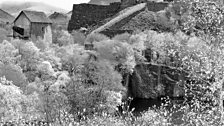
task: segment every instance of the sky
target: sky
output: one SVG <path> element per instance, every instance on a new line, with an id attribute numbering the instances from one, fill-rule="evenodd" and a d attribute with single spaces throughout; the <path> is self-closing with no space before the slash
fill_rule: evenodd
<path id="1" fill-rule="evenodd" d="M 89 2 L 91 0 L 0 0 L 0 4 L 4 2 L 42 2 L 48 4 L 52 6 L 59 7 L 66 10 L 70 10 L 72 9 L 72 5 L 74 4 L 85 3 Z"/>

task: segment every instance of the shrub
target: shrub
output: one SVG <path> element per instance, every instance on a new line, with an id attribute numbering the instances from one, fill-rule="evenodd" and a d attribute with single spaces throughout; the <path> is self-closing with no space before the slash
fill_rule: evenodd
<path id="1" fill-rule="evenodd" d="M 96 42 L 99 42 L 104 40 L 108 40 L 110 39 L 106 36 L 102 34 L 98 33 L 93 33 L 95 34 L 89 34 L 86 39 L 85 42 L 85 43 L 89 43 L 92 44 Z"/>
<path id="2" fill-rule="evenodd" d="M 39 51 L 43 51 L 49 48 L 49 44 L 51 43 L 45 41 L 40 37 L 38 37 L 36 41 L 34 43 L 37 48 L 41 50 Z"/>
<path id="3" fill-rule="evenodd" d="M 124 34 L 120 34 L 113 37 L 112 39 L 115 40 L 123 42 L 128 42 L 131 36 L 129 33 L 122 33 Z"/>
<path id="4" fill-rule="evenodd" d="M 24 71 L 31 71 L 36 69 L 37 67 L 37 66 L 41 60 L 39 56 L 40 56 L 39 53 L 40 55 L 39 51 L 41 51 L 35 46 L 33 42 L 26 42 L 24 43 L 20 42 L 19 44 L 18 42 L 19 52 L 21 56 L 21 58 L 20 65 Z"/>
<path id="5" fill-rule="evenodd" d="M 22 71 L 21 67 L 17 65 L 11 64 L 4 64 L 0 62 L 0 77 L 6 76 L 5 77 L 6 79 L 13 82 L 15 86 L 19 87 L 23 89 L 25 88 L 26 84 L 26 78 Z"/>
<path id="6" fill-rule="evenodd" d="M 19 60 L 20 59 L 19 50 L 14 47 L 11 43 L 5 40 L 4 42 L 0 43 L 0 61 L 3 63 L 17 63 Z"/>
<path id="7" fill-rule="evenodd" d="M 72 79 L 74 80 L 67 86 L 67 93 L 66 93 L 72 106 L 71 112 L 75 115 L 80 116 L 79 114 L 83 114 L 87 116 L 92 116 L 93 114 L 100 113 L 104 111 L 107 111 L 108 108 L 106 107 L 107 97 L 108 93 L 104 92 L 108 90 L 117 91 L 122 91 L 123 87 L 121 83 L 121 77 L 110 65 L 110 64 L 103 62 L 99 62 L 93 61 L 95 62 L 86 63 L 80 72 L 76 73 Z"/>
<path id="8" fill-rule="evenodd" d="M 66 31 L 61 31 L 61 35 L 62 36 L 58 37 L 58 43 L 56 43 L 60 46 L 66 46 L 72 44 L 73 44 L 73 39 L 71 35 Z"/>
<path id="9" fill-rule="evenodd" d="M 23 108 L 22 103 L 24 101 L 25 97 L 22 92 L 19 88 L 12 84 L 12 82 L 8 81 L 7 81 L 5 77 L 1 77 L 0 80 L 0 111 L 0 119 L 6 121 L 11 121 L 17 119 L 18 119 L 23 115 L 22 112 Z"/>
<path id="10" fill-rule="evenodd" d="M 67 31 L 61 30 L 54 30 L 53 33 L 53 37 L 52 35 L 53 39 L 52 40 L 54 44 L 58 44 L 60 46 L 66 46 L 70 44 L 71 44 L 75 43 L 73 42 L 73 38 L 71 34 L 70 35 Z"/>
<path id="11" fill-rule="evenodd" d="M 95 43 L 95 47 L 97 51 L 99 57 L 108 61 L 115 67 L 121 66 L 120 67 L 121 70 L 127 72 L 132 72 L 134 67 L 135 67 L 136 63 L 134 55 L 134 51 L 130 44 L 114 40 L 106 40 L 98 43 Z"/>
<path id="12" fill-rule="evenodd" d="M 85 40 L 86 38 L 85 34 L 80 32 L 81 31 L 72 31 L 72 33 L 71 34 L 74 42 L 72 43 L 75 44 L 84 45 Z"/>

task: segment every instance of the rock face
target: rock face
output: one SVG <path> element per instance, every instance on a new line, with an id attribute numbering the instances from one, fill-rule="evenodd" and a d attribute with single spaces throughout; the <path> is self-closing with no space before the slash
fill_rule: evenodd
<path id="1" fill-rule="evenodd" d="M 81 28 L 82 27 L 86 27 L 86 28 L 90 27 L 90 31 L 94 30 L 100 26 L 101 26 L 113 19 L 117 16 L 119 16 L 118 12 L 122 13 L 123 9 L 125 10 L 125 8 L 130 7 L 134 8 L 134 5 L 141 3 L 147 3 L 145 7 L 148 11 L 157 12 L 161 10 L 163 10 L 168 6 L 168 2 L 155 2 L 144 0 L 121 0 L 121 2 L 114 3 L 110 3 L 110 5 L 103 5 L 83 4 L 74 4 L 73 7 L 72 15 L 68 25 L 68 31 L 70 32 L 73 30 L 77 30 Z M 134 17 L 144 10 L 145 9 L 140 9 L 142 10 L 135 11 L 127 17 L 122 19 L 109 28 L 107 29 L 112 30 L 133 30 L 131 29 L 120 29 L 126 24 Z"/>
<path id="2" fill-rule="evenodd" d="M 68 27 L 68 31 L 71 32 L 72 30 L 76 30 L 81 28 L 82 27 L 87 27 L 98 24 L 101 21 L 107 18 L 111 17 L 117 13 L 119 12 L 120 8 L 120 3 L 112 3 L 112 4 L 105 6 L 100 5 L 84 4 L 75 4 L 73 5 L 73 9 L 71 19 L 69 22 Z"/>
<path id="3" fill-rule="evenodd" d="M 162 66 L 150 64 L 140 64 L 135 67 L 134 72 L 130 75 L 126 76 L 124 85 L 128 88 L 127 97 L 137 98 L 150 99 L 156 99 L 160 97 L 167 96 L 171 98 L 180 97 L 184 97 L 183 82 L 185 80 L 184 75 L 181 71 L 166 66 Z"/>
<path id="4" fill-rule="evenodd" d="M 131 33 L 134 31 L 143 31 L 147 29 L 150 30 L 148 29 L 159 31 L 170 31 L 174 28 L 174 24 L 173 23 L 167 15 L 166 16 L 167 12 L 163 10 L 168 6 L 168 3 L 147 2 L 147 4 L 138 4 L 123 10 L 118 14 L 112 18 L 107 19 L 106 18 L 107 22 L 103 22 L 104 25 L 100 24 L 98 24 L 98 28 L 97 26 L 95 30 L 94 27 L 92 32 L 99 32 L 109 37 L 112 37 L 120 33 L 124 33 L 126 32 Z M 143 7 L 139 5 L 144 5 Z"/>

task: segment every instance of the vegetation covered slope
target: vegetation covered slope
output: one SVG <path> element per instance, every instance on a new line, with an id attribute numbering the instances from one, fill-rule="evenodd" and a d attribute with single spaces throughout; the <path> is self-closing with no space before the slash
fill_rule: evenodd
<path id="1" fill-rule="evenodd" d="M 191 125 L 219 126 L 223 125 L 223 98 L 222 94 L 224 63 L 223 33 L 224 26 L 221 25 L 223 20 L 223 12 L 221 7 L 205 2 L 195 2 L 192 6 L 192 1 L 187 1 L 172 4 L 184 7 L 181 9 L 172 8 L 176 14 L 183 13 L 178 19 L 180 27 L 177 27 L 175 32 L 158 32 L 146 29 L 131 35 L 127 34 L 118 35 L 111 39 L 101 34 L 93 34 L 85 36 L 77 31 L 72 34 L 62 30 L 56 33 L 53 43 L 38 41 L 9 40 L 0 42 L 0 125 L 24 125 L 37 123 L 47 125 L 102 125 L 129 126 L 144 125 L 161 126 L 178 125 L 182 126 Z M 164 94 L 165 89 L 163 85 L 171 82 L 163 82 L 165 75 L 162 68 L 160 76 L 158 66 L 165 67 L 174 68 L 188 73 L 188 80 L 184 81 L 180 78 L 170 79 L 179 81 L 171 83 L 175 86 L 176 95 L 182 88 L 186 99 L 182 104 L 177 104 L 166 97 L 164 104 L 159 108 L 151 108 L 142 113 L 136 118 L 127 105 L 129 102 L 121 103 L 128 91 L 124 75 L 133 75 L 136 79 L 137 84 L 145 84 L 139 85 L 135 89 L 141 89 L 142 94 L 150 95 L 152 91 L 156 94 Z M 83 43 L 90 40 L 94 45 L 93 50 L 85 50 Z M 156 65 L 156 70 L 149 71 L 147 64 Z M 146 83 L 151 80 L 157 82 L 155 86 L 154 83 Z M 176 72 L 171 72 L 165 74 L 175 74 Z M 146 50 L 149 50 L 146 56 Z"/>
<path id="2" fill-rule="evenodd" d="M 93 33 L 97 33 L 98 31 L 98 33 L 107 29 L 111 27 L 123 19 L 124 19 L 136 12 L 140 11 L 144 9 L 145 9 L 146 5 L 146 3 L 141 3 L 143 4 L 139 4 L 132 7 L 126 8 L 125 10 L 121 10 L 123 11 L 118 14 L 120 15 L 118 15 L 108 22 L 102 26 L 101 26 L 95 30 L 91 32 Z"/>

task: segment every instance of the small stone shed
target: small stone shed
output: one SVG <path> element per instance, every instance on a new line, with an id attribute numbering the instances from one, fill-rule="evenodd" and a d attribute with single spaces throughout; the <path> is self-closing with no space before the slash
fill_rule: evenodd
<path id="1" fill-rule="evenodd" d="M 47 40 L 45 41 L 52 42 L 52 32 L 51 28 L 52 26 L 52 22 L 43 12 L 31 11 L 23 10 L 25 11 L 21 11 L 19 15 L 16 18 L 13 23 L 14 23 L 13 30 L 13 37 L 16 38 L 25 39 L 35 41 L 38 39 Z"/>

